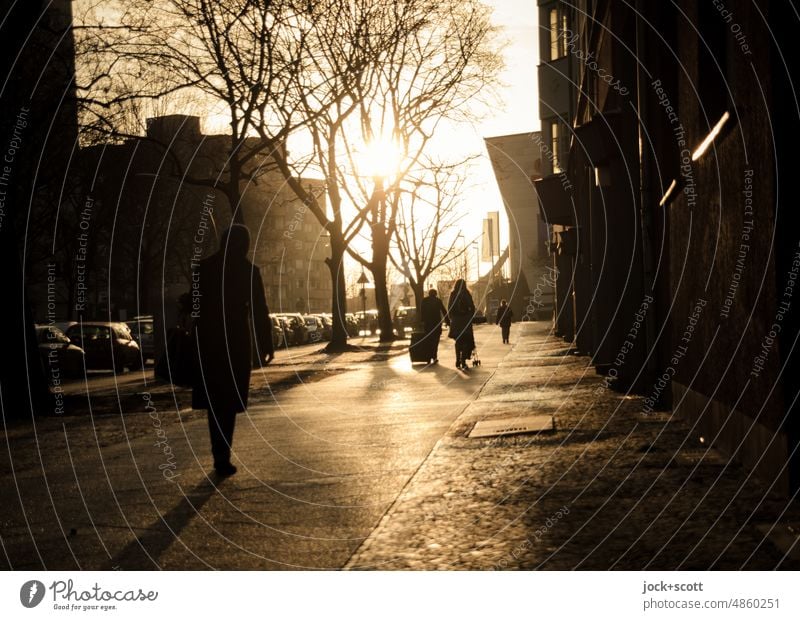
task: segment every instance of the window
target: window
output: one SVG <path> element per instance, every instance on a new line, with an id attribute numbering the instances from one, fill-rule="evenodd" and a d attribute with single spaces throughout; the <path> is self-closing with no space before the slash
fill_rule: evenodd
<path id="1" fill-rule="evenodd" d="M 565 12 L 556 8 L 549 10 L 550 59 L 552 61 L 567 55 L 567 39 L 568 33 L 567 16 Z"/>
<path id="2" fill-rule="evenodd" d="M 554 174 L 561 173 L 563 170 L 561 166 L 562 157 L 561 146 L 561 134 L 558 121 L 551 122 L 551 142 L 552 162 L 553 172 Z"/>

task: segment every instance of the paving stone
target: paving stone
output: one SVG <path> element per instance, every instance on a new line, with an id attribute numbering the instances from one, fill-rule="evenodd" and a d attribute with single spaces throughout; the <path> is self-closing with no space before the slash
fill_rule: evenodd
<path id="1" fill-rule="evenodd" d="M 569 347 L 550 335 L 542 322 L 521 324 L 517 343 L 472 405 L 465 409 L 378 526 L 346 565 L 350 569 L 626 569 L 799 569 L 798 559 L 789 557 L 766 537 L 762 524 L 775 520 L 798 523 L 799 506 L 765 494 L 766 485 L 714 453 L 698 458 L 707 449 L 682 421 L 663 413 L 645 419 L 641 415 L 642 399 L 600 389 L 603 379 L 595 374 L 587 358 L 568 354 Z M 522 436 L 469 440 L 463 436 L 476 421 L 507 417 L 511 411 L 542 411 L 555 411 L 557 432 L 549 436 Z"/>

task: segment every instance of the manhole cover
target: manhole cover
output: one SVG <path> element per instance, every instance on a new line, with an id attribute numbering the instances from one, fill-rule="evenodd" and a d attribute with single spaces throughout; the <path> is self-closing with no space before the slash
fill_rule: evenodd
<path id="1" fill-rule="evenodd" d="M 546 415 L 533 415 L 513 418 L 486 420 L 477 422 L 467 437 L 474 438 L 493 437 L 518 434 L 548 432 L 554 430 L 554 421 L 552 416 Z"/>

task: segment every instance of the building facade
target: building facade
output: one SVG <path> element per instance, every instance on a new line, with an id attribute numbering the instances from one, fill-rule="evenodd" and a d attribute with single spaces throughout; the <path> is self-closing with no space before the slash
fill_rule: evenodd
<path id="1" fill-rule="evenodd" d="M 202 134 L 199 117 L 172 115 L 148 120 L 146 137 L 82 149 L 77 168 L 84 178 L 82 196 L 70 209 L 69 225 L 62 237 L 76 247 L 64 251 L 71 268 L 62 270 L 66 316 L 127 318 L 139 314 L 151 314 L 161 307 L 171 307 L 177 296 L 190 289 L 192 273 L 199 261 L 215 251 L 220 234 L 231 222 L 232 209 L 225 194 L 208 183 L 197 181 L 212 178 L 223 166 L 230 146 L 227 136 Z M 328 312 L 331 296 L 330 272 L 325 262 L 330 250 L 321 225 L 296 198 L 278 173 L 267 171 L 248 184 L 244 183 L 238 208 L 251 233 L 251 257 L 262 273 L 268 303 L 275 312 Z M 84 245 L 92 252 L 84 256 L 85 269 L 79 270 L 70 257 L 75 256 Z M 316 195 L 325 195 L 324 183 L 316 180 L 303 180 Z M 77 300 L 79 271 L 83 271 L 86 296 Z"/>
<path id="2" fill-rule="evenodd" d="M 508 262 L 510 282 L 498 288 L 494 296 L 507 299 L 516 317 L 534 319 L 551 315 L 553 304 L 553 288 L 548 253 L 549 228 L 540 211 L 534 182 L 541 178 L 543 165 L 542 140 L 540 131 L 486 138 L 485 143 L 509 221 L 509 247 Z"/>
<path id="3" fill-rule="evenodd" d="M 667 407 L 693 423 L 710 444 L 750 468 L 773 488 L 788 494 L 800 488 L 796 402 L 798 314 L 794 288 L 800 265 L 799 242 L 790 172 L 790 136 L 797 135 L 798 113 L 792 82 L 798 63 L 786 55 L 799 22 L 789 3 L 776 0 L 665 3 L 589 0 L 576 2 L 540 3 L 540 16 L 550 28 L 542 43 L 548 54 L 540 67 L 543 134 L 555 97 L 545 86 L 558 72 L 553 57 L 565 51 L 574 90 L 568 121 L 569 145 L 556 170 L 536 183 L 544 213 L 565 227 L 554 236 L 554 264 L 561 265 L 557 299 L 557 330 L 591 358 L 608 387 L 642 394 L 644 415 Z M 553 43 L 565 32 L 563 47 Z M 562 286 L 566 266 L 572 270 Z"/>

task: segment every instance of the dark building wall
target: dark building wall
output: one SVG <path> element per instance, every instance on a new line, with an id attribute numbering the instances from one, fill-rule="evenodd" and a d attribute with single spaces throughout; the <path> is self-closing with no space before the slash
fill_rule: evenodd
<path id="1" fill-rule="evenodd" d="M 698 25 L 699 35 L 687 24 L 678 24 L 678 46 L 683 70 L 678 74 L 677 92 L 666 95 L 677 102 L 685 135 L 681 158 L 686 161 L 726 109 L 733 118 L 705 155 L 680 171 L 686 188 L 669 208 L 672 295 L 672 337 L 674 350 L 686 353 L 674 367 L 675 409 L 690 418 L 699 420 L 701 428 L 721 447 L 786 491 L 789 483 L 784 466 L 792 439 L 785 431 L 785 406 L 779 369 L 783 361 L 778 336 L 781 321 L 778 302 L 788 281 L 776 269 L 776 161 L 770 121 L 773 97 L 769 48 L 763 44 L 771 35 L 761 15 L 769 16 L 769 2 L 727 1 L 728 19 L 710 3 L 703 8 L 688 0 L 681 5 L 689 23 Z M 738 27 L 746 36 L 737 40 Z"/>
<path id="2" fill-rule="evenodd" d="M 225 135 L 202 135 L 198 117 L 173 115 L 148 120 L 147 136 L 117 144 L 101 145 L 83 150 L 74 167 L 74 176 L 82 178 L 83 197 L 94 199 L 83 231 L 75 226 L 81 222 L 85 199 L 64 210 L 66 223 L 62 228 L 67 258 L 74 256 L 74 241 L 81 232 L 89 235 L 91 251 L 84 318 L 106 318 L 158 312 L 172 307 L 177 296 L 190 288 L 193 265 L 215 252 L 220 233 L 231 224 L 231 208 L 224 192 L 196 180 L 215 179 L 225 160 L 230 141 Z M 331 296 L 330 273 L 324 260 L 330 253 L 326 235 L 313 215 L 299 202 L 278 174 L 266 169 L 263 175 L 242 186 L 240 206 L 242 218 L 251 233 L 251 258 L 261 268 L 269 308 L 286 311 L 329 311 Z M 75 317 L 75 266 L 67 260 L 65 296 Z M 324 195 L 324 183 L 307 179 L 303 182 L 319 195 Z"/>
<path id="3" fill-rule="evenodd" d="M 579 350 L 591 355 L 593 363 L 610 375 L 617 385 L 626 389 L 638 380 L 648 343 L 636 327 L 638 314 L 644 301 L 644 290 L 640 209 L 637 119 L 631 103 L 635 101 L 636 68 L 634 12 L 622 3 L 602 3 L 581 37 L 588 47 L 575 50 L 580 61 L 575 136 L 570 150 L 569 175 L 575 188 L 579 244 L 575 283 Z"/>
<path id="4" fill-rule="evenodd" d="M 617 384 L 644 394 L 644 413 L 672 405 L 678 414 L 694 422 L 710 444 L 735 457 L 784 493 L 799 488 L 800 474 L 795 452 L 800 429 L 794 404 L 800 390 L 796 349 L 800 320 L 800 298 L 795 296 L 795 283 L 800 275 L 800 212 L 796 207 L 794 142 L 800 126 L 793 78 L 798 68 L 792 56 L 799 19 L 786 0 L 658 3 L 610 1 L 593 2 L 578 41 L 580 51 L 597 62 L 577 64 L 578 99 L 573 118 L 576 134 L 569 153 L 568 169 L 574 190 L 577 237 L 572 288 L 559 282 L 559 290 L 574 292 L 577 349 L 592 354 L 595 365 L 616 364 L 615 351 L 626 349 L 624 368 L 643 377 L 632 386 L 629 376 Z M 652 298 L 632 354 L 622 340 L 626 323 L 632 324 L 643 299 Z M 695 151 L 727 110 L 731 117 L 705 154 L 692 160 Z M 605 167 L 608 183 L 595 187 L 590 172 Z M 599 68 L 628 91 L 624 94 L 601 79 Z M 558 331 L 570 334 L 562 319 Z M 617 277 L 628 269 L 628 280 Z"/>
<path id="5" fill-rule="evenodd" d="M 2 147 L 0 169 L 0 259 L 3 290 L 14 296 L 0 308 L 0 320 L 4 327 L 4 354 L 0 363 L 0 389 L 3 395 L 2 412 L 5 417 L 26 417 L 35 413 L 58 410 L 58 405 L 47 390 L 39 359 L 33 327 L 33 320 L 56 319 L 45 312 L 38 318 L 31 308 L 37 303 L 48 305 L 49 243 L 53 233 L 45 228 L 57 206 L 56 198 L 64 176 L 65 162 L 73 145 L 77 125 L 72 83 L 74 68 L 71 32 L 64 27 L 69 21 L 71 3 L 67 0 L 48 3 L 32 0 L 25 2 L 0 2 L 0 40 L 4 50 L 0 57 L 0 143 Z"/>

